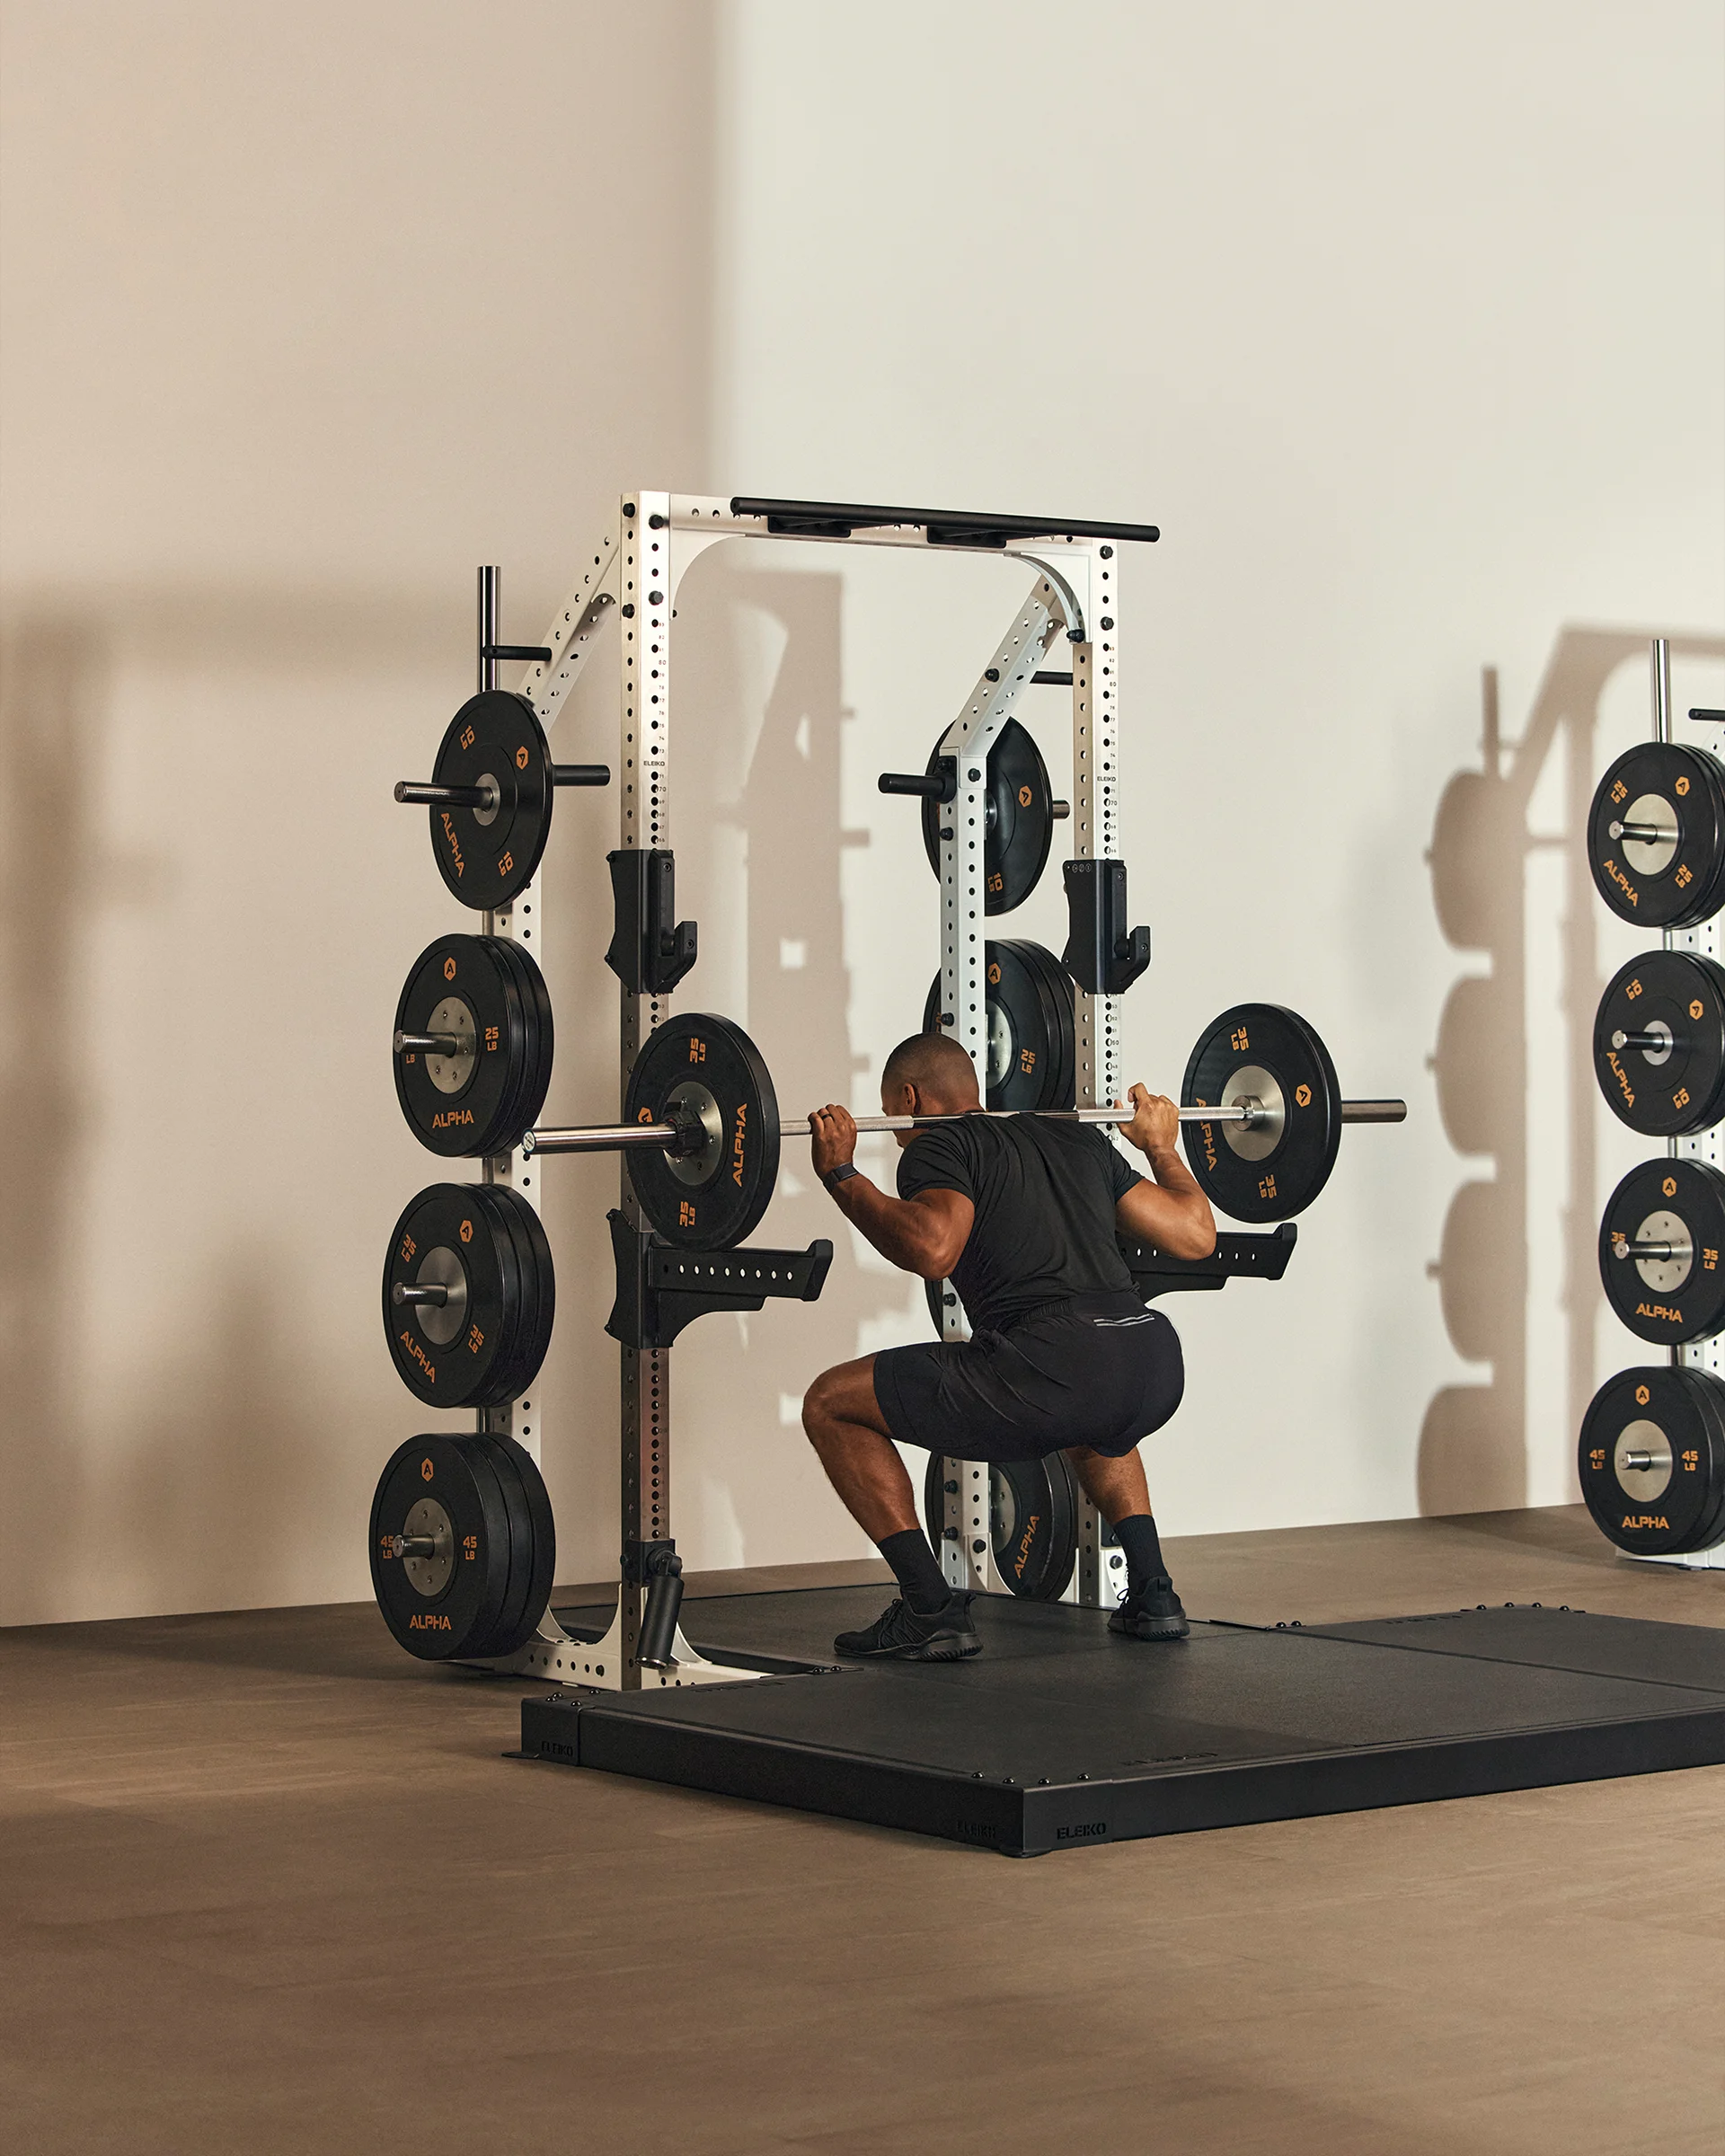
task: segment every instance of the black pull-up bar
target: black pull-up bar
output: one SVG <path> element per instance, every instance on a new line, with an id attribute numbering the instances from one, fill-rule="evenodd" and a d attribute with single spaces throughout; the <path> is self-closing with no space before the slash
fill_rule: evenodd
<path id="1" fill-rule="evenodd" d="M 741 497 L 733 497 L 730 504 L 733 515 L 765 517 L 772 532 L 789 536 L 845 538 L 857 530 L 915 526 L 925 528 L 930 544 L 1002 547 L 1015 538 L 1097 538 L 1154 543 L 1161 535 L 1155 526 L 1061 518 Z"/>

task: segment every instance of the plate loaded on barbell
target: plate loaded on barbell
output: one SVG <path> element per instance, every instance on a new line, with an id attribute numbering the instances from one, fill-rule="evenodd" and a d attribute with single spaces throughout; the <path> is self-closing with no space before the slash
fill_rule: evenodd
<path id="1" fill-rule="evenodd" d="M 668 1243 L 699 1250 L 731 1248 L 758 1225 L 773 1193 L 782 1138 L 809 1135 L 809 1121 L 782 1122 L 767 1067 L 741 1028 L 717 1015 L 689 1013 L 668 1021 L 644 1042 L 632 1071 L 624 1123 L 528 1131 L 520 1141 L 526 1153 L 623 1151 L 638 1201 L 654 1228 Z M 1348 1122 L 1401 1122 L 1407 1113 L 1402 1100 L 1341 1100 L 1322 1042 L 1293 1014 L 1261 1005 L 1242 1005 L 1216 1023 L 1236 1034 L 1250 1030 L 1251 1053 L 1233 1053 L 1217 1082 L 1218 1102 L 1181 1107 L 1178 1118 L 1203 1134 L 1192 1157 L 1202 1180 L 1225 1194 L 1225 1208 L 1246 1219 L 1282 1218 L 1314 1200 L 1333 1161 L 1339 1126 Z M 1249 1156 L 1253 1196 L 1268 1181 L 1277 1210 L 1244 1211 L 1249 1197 L 1217 1160 L 1199 1169 L 1208 1153 L 1230 1153 L 1233 1134 L 1253 1134 L 1264 1142 Z M 965 1119 L 954 1114 L 855 1118 L 860 1131 L 897 1131 Z M 1089 1124 L 1119 1126 L 1133 1119 L 1131 1109 L 1013 1110 Z M 1194 1053 L 1187 1081 L 1206 1059 L 1208 1035 Z"/>
<path id="2" fill-rule="evenodd" d="M 452 934 L 429 945 L 411 968 L 398 1003 L 394 1036 L 394 1082 L 402 1113 L 420 1142 L 439 1155 L 476 1157 L 508 1153 L 540 1110 L 550 1081 L 554 1034 L 550 997 L 539 968 L 528 954 L 507 939 Z"/>
<path id="3" fill-rule="evenodd" d="M 1601 999 L 1594 1026 L 1593 1050 L 1596 1076 L 1606 1101 L 1620 1119 L 1641 1135 L 1662 1137 L 1686 1135 L 1709 1127 L 1725 1117 L 1725 968 L 1694 952 L 1657 949 L 1631 960 L 1611 979 Z"/>
<path id="4" fill-rule="evenodd" d="M 396 1640 L 408 1651 L 429 1661 L 510 1655 L 531 1638 L 551 1598 L 555 1568 L 554 1523 L 543 1480 L 530 1455 L 509 1437 L 482 1434 L 456 1436 L 440 1434 L 411 1437 L 394 1453 L 380 1475 L 371 1511 L 368 1551 L 376 1600 Z"/>
<path id="5" fill-rule="evenodd" d="M 393 1232 L 383 1278 L 383 1318 L 392 1356 L 402 1382 L 426 1404 L 438 1408 L 492 1406 L 518 1397 L 538 1373 L 549 1344 L 554 1316 L 554 1274 L 549 1244 L 533 1206 L 505 1186 L 438 1184 L 422 1190 L 406 1207 Z"/>
<path id="6" fill-rule="evenodd" d="M 1588 860 L 1596 885 L 1606 904 L 1621 917 L 1653 927 L 1685 928 L 1710 918 L 1725 902 L 1725 768 L 1707 752 L 1667 741 L 1639 743 L 1613 762 L 1594 794 L 1588 826 Z"/>
<path id="7" fill-rule="evenodd" d="M 1630 1368 L 1607 1380 L 1588 1406 L 1579 1439 L 1579 1471 L 1583 1495 L 1595 1522 L 1611 1542 L 1637 1555 L 1671 1555 L 1710 1547 L 1725 1525 L 1725 1384 L 1707 1372 L 1688 1365 Z"/>
<path id="8" fill-rule="evenodd" d="M 629 1153 L 628 1172 L 639 1203 L 665 1240 L 694 1249 L 730 1249 L 744 1241 L 766 1212 L 777 1178 L 781 1135 L 776 1097 L 765 1064 L 743 1029 L 712 1015 L 690 1014 L 671 1018 L 648 1038 L 632 1065 L 624 1104 L 626 1124 L 674 1128 L 677 1142 Z"/>
<path id="9" fill-rule="evenodd" d="M 1707 1339 L 1725 1329 L 1725 1175 L 1705 1162 L 1685 1158 L 1668 1158 L 1641 1163 L 1620 1181 L 1605 1208 L 1599 1236 L 1599 1268 L 1608 1301 L 1619 1319 L 1640 1339 L 1665 1345 Z"/>
<path id="10" fill-rule="evenodd" d="M 1059 1453 L 1040 1458 L 995 1463 L 989 1467 L 989 1536 L 996 1570 L 1013 1595 L 1030 1600 L 1058 1601 L 1069 1583 L 1077 1552 L 1079 1492 L 1071 1467 Z M 953 1486 L 946 1480 L 945 1462 L 937 1455 L 930 1457 L 924 1480 L 924 1515 L 931 1538 L 939 1545 L 943 1531 L 945 1493 Z"/>
<path id="11" fill-rule="evenodd" d="M 1402 1121 L 1405 1103 L 1377 1101 L 1343 1102 L 1330 1054 L 1314 1029 L 1290 1009 L 1252 1003 L 1226 1010 L 1199 1037 L 1182 1082 L 1182 1136 L 1191 1170 L 1215 1206 L 1233 1218 L 1259 1224 L 1286 1220 L 1311 1205 L 1321 1193 L 1333 1167 L 1344 1121 Z M 1201 1115 L 1204 1106 L 1225 1109 L 1243 1104 L 1252 1111 L 1245 1118 Z"/>
<path id="12" fill-rule="evenodd" d="M 1023 941 L 990 941 L 986 947 L 987 1051 L 986 1104 L 992 1110 L 1070 1109 L 1075 1099 L 1075 1029 L 1072 980 L 1056 956 L 1038 943 Z M 941 1031 L 941 977 L 936 976 L 924 1003 L 924 1031 Z"/>
<path id="13" fill-rule="evenodd" d="M 531 881 L 544 851 L 557 786 L 602 786 L 610 782 L 608 766 L 553 764 L 547 739 L 530 702 L 513 692 L 489 690 L 468 700 L 451 720 L 434 761 L 432 782 L 398 782 L 394 792 L 396 801 L 429 805 L 433 853 L 446 886 L 462 904 L 479 910 L 502 909 Z"/>
<path id="14" fill-rule="evenodd" d="M 1030 896 L 1042 876 L 1050 847 L 1054 822 L 1069 815 L 1069 804 L 1054 799 L 1046 764 L 1033 738 L 1016 720 L 1008 720 L 990 746 L 986 764 L 984 877 L 986 911 L 990 915 L 1013 910 Z M 938 742 L 923 773 L 882 773 L 878 783 L 882 793 L 921 795 L 924 844 L 932 870 L 940 874 L 939 844 L 957 788 L 956 760 L 942 754 Z M 981 773 L 970 770 L 972 782 Z"/>

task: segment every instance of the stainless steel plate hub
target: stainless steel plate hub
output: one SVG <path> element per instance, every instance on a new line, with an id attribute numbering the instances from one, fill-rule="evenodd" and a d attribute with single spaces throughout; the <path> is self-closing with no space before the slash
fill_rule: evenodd
<path id="1" fill-rule="evenodd" d="M 710 1181 L 718 1166 L 725 1142 L 725 1131 L 718 1103 L 712 1091 L 697 1082 L 686 1081 L 673 1088 L 668 1097 L 668 1106 L 694 1116 L 704 1136 L 699 1149 L 683 1154 L 668 1154 L 667 1161 L 672 1173 L 682 1182 L 703 1186 Z"/>
<path id="2" fill-rule="evenodd" d="M 1669 1026 L 1664 1020 L 1655 1019 L 1649 1021 L 1643 1029 L 1658 1039 L 1660 1045 L 1656 1047 L 1644 1047 L 1640 1052 L 1647 1065 L 1658 1068 L 1670 1060 L 1675 1038 Z"/>
<path id="3" fill-rule="evenodd" d="M 1660 794 L 1643 793 L 1629 805 L 1621 820 L 1626 825 L 1653 827 L 1663 835 L 1655 840 L 1624 838 L 1621 843 L 1625 862 L 1636 872 L 1646 877 L 1662 874 L 1670 866 L 1677 849 L 1679 833 L 1676 814 L 1671 803 Z"/>
<path id="4" fill-rule="evenodd" d="M 404 1577 L 418 1593 L 429 1600 L 441 1594 L 447 1586 L 455 1564 L 455 1534 L 446 1508 L 433 1498 L 422 1498 L 409 1509 L 402 1532 L 403 1539 L 417 1541 L 430 1540 L 434 1546 L 430 1553 L 418 1551 L 402 1556 Z"/>
<path id="5" fill-rule="evenodd" d="M 453 1034 L 459 1043 L 456 1055 L 446 1056 L 427 1051 L 423 1059 L 426 1074 L 441 1093 L 453 1094 L 464 1090 L 471 1078 L 478 1055 L 477 1027 L 471 1007 L 459 996 L 444 997 L 433 1009 L 426 1029 L 429 1034 Z"/>
<path id="6" fill-rule="evenodd" d="M 413 1305 L 414 1321 L 426 1338 L 440 1347 L 455 1339 L 464 1325 L 468 1294 L 467 1275 L 456 1252 L 447 1246 L 438 1246 L 427 1251 L 416 1277 L 418 1286 L 442 1286 L 447 1292 L 443 1304 L 420 1303 Z"/>
<path id="7" fill-rule="evenodd" d="M 991 997 L 987 1003 L 986 1088 L 994 1089 L 1003 1084 L 1013 1068 L 1017 1055 L 1017 1046 L 1010 1018 L 1004 1003 Z"/>
<path id="8" fill-rule="evenodd" d="M 1628 1424 L 1618 1436 L 1614 1451 L 1613 1466 L 1617 1481 L 1628 1497 L 1644 1504 L 1662 1497 L 1670 1483 L 1673 1468 L 1673 1450 L 1667 1434 L 1657 1423 L 1642 1418 Z"/>
<path id="9" fill-rule="evenodd" d="M 1222 1134 L 1230 1149 L 1241 1158 L 1253 1162 L 1269 1157 L 1280 1142 L 1286 1119 L 1286 1100 L 1276 1077 L 1261 1066 L 1249 1065 L 1237 1067 L 1229 1076 L 1222 1091 L 1221 1107 L 1249 1106 L 1253 1111 L 1250 1122 L 1221 1124 Z"/>
<path id="10" fill-rule="evenodd" d="M 1635 1260 L 1637 1271 L 1646 1286 L 1659 1294 L 1670 1294 L 1680 1288 L 1690 1275 L 1694 1255 L 1686 1223 L 1673 1212 L 1658 1211 L 1649 1215 L 1635 1230 L 1634 1241 L 1669 1244 L 1674 1255 L 1668 1259 L 1641 1258 Z"/>

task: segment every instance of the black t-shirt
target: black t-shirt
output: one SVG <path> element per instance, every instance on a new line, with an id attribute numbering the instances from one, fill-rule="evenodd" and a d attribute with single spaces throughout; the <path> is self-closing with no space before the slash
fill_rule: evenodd
<path id="1" fill-rule="evenodd" d="M 907 1199 L 930 1188 L 952 1189 L 971 1199 L 975 1209 L 974 1227 L 951 1277 L 974 1329 L 1004 1329 L 1033 1307 L 1071 1296 L 1131 1289 L 1133 1281 L 1116 1243 L 1114 1207 L 1123 1194 L 1143 1180 L 1098 1127 L 1025 1115 L 997 1118 L 978 1115 L 920 1129 L 901 1154 L 897 1178 L 899 1197 Z"/>

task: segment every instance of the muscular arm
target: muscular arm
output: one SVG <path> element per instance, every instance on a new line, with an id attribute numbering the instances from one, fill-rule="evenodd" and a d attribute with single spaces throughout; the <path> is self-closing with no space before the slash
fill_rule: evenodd
<path id="1" fill-rule="evenodd" d="M 949 1277 L 968 1241 L 975 1215 L 971 1200 L 951 1189 L 930 1189 L 908 1200 L 888 1195 L 860 1172 L 836 1184 L 832 1194 L 841 1211 L 890 1263 L 929 1281 Z M 815 1113 L 812 1156 L 815 1172 L 824 1176 L 832 1167 L 851 1162 L 856 1135 L 854 1121 L 845 1108 L 831 1106 Z"/>
<path id="2" fill-rule="evenodd" d="M 1145 1153 L 1152 1181 L 1137 1184 L 1116 1205 L 1116 1221 L 1120 1233 L 1146 1241 L 1173 1259 L 1202 1259 L 1216 1248 L 1216 1231 L 1208 1201 L 1177 1150 L 1178 1118 L 1172 1102 L 1135 1084 L 1129 1096 L 1136 1113 L 1131 1123 L 1121 1127 L 1121 1135 Z"/>

